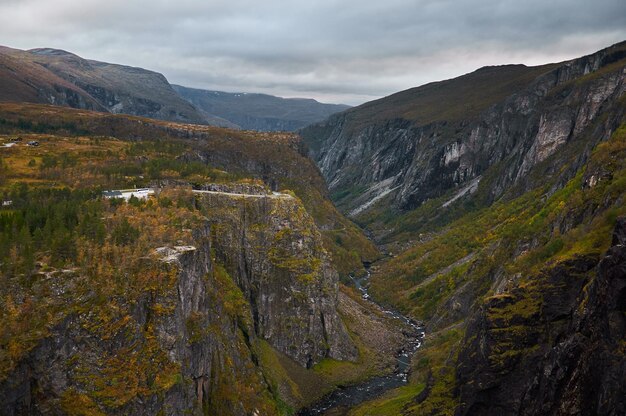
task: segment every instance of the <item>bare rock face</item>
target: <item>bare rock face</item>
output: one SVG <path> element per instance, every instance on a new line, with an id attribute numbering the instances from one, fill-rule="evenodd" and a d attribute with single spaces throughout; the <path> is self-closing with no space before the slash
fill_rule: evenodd
<path id="1" fill-rule="evenodd" d="M 626 90 L 624 63 L 626 44 L 622 43 L 588 56 L 565 63 L 532 68 L 513 66 L 485 68 L 458 78 L 405 91 L 332 116 L 324 122 L 312 125 L 302 130 L 301 134 L 311 149 L 311 155 L 317 163 L 342 209 L 355 217 L 373 206 L 366 203 L 378 197 L 385 198 L 385 203 L 402 210 L 410 210 L 420 206 L 424 201 L 461 190 L 482 177 L 481 186 L 487 187 L 488 203 L 498 198 L 513 185 L 519 185 L 521 190 L 532 185 L 527 177 L 530 170 L 550 157 L 560 158 L 559 152 L 571 143 L 584 140 L 586 150 L 564 175 L 574 172 L 584 163 L 586 152 L 600 141 L 608 138 L 619 124 L 623 111 L 619 103 Z M 556 161 L 545 172 L 559 174 Z M 428 107 L 436 107 L 438 112 L 428 115 Z M 454 112 L 448 108 L 460 107 Z"/>
<path id="2" fill-rule="evenodd" d="M 329 256 L 323 247 L 321 237 L 313 221 L 299 200 L 287 194 L 235 196 L 227 194 L 209 193 L 202 195 L 200 203 L 210 219 L 213 229 L 213 245 L 216 256 L 240 287 L 251 306 L 256 334 L 307 368 L 327 357 L 343 360 L 355 360 L 357 353 L 337 313 L 338 275 L 329 263 Z"/>
<path id="3" fill-rule="evenodd" d="M 626 376 L 626 360 L 623 347 L 626 331 L 626 220 L 621 218 L 615 227 L 613 245 L 600 260 L 587 257 L 575 259 L 552 268 L 534 280 L 535 284 L 526 288 L 518 288 L 507 294 L 492 297 L 482 309 L 471 318 L 467 331 L 467 337 L 460 354 L 457 369 L 460 403 L 457 415 L 617 415 L 626 413 L 626 387 L 623 382 Z"/>

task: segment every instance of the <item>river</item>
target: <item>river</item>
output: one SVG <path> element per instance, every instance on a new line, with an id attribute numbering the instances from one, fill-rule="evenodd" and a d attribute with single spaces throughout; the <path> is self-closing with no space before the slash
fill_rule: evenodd
<path id="1" fill-rule="evenodd" d="M 297 416 L 307 416 L 322 415 L 334 409 L 341 409 L 346 410 L 378 397 L 387 391 L 407 384 L 408 374 L 410 370 L 410 362 L 412 357 L 422 344 L 425 330 L 419 324 L 396 311 L 383 307 L 374 301 L 368 291 L 371 274 L 368 268 L 367 274 L 359 278 L 353 278 L 355 287 L 362 293 L 363 299 L 376 304 L 387 314 L 394 318 L 402 321 L 412 328 L 414 336 L 408 337 L 405 346 L 397 353 L 395 358 L 397 363 L 393 373 L 389 375 L 375 377 L 358 384 L 342 387 L 330 393 L 313 405 L 298 412 Z"/>

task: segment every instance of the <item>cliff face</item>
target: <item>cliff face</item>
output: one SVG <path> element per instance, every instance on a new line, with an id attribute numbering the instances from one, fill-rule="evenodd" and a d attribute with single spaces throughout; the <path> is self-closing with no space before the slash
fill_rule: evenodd
<path id="1" fill-rule="evenodd" d="M 592 414 L 617 415 L 626 413 L 626 387 L 623 382 L 626 372 L 626 360 L 624 356 L 624 341 L 626 334 L 626 219 L 620 219 L 617 224 L 613 236 L 613 245 L 598 263 L 596 259 L 581 257 L 547 270 L 534 279 L 535 285 L 516 289 L 509 293 L 491 298 L 480 311 L 471 318 L 467 330 L 468 335 L 460 353 L 457 369 L 460 403 L 457 415 L 569 415 Z"/>
<path id="2" fill-rule="evenodd" d="M 623 250 L 624 220 L 616 219 L 626 215 L 624 200 L 626 193 L 626 130 L 623 125 L 606 141 L 596 146 L 583 166 L 570 181 L 555 191 L 549 176 L 542 178 L 542 186 L 510 199 L 505 198 L 484 209 L 466 214 L 383 264 L 370 290 L 379 297 L 402 308 L 409 314 L 427 322 L 427 338 L 423 349 L 419 351 L 413 364 L 414 384 L 426 383 L 425 392 L 406 402 L 403 415 L 448 415 L 623 414 L 622 383 L 625 359 L 622 339 L 624 334 L 623 297 L 624 277 Z M 551 155 L 545 162 L 551 162 L 559 155 Z M 529 175 L 537 175 L 538 165 Z"/>
<path id="3" fill-rule="evenodd" d="M 5 149 L 7 157 L 0 165 L 0 200 L 12 200 L 0 210 L 0 414 L 16 415 L 29 414 L 171 414 L 267 415 L 289 414 L 319 398 L 335 386 L 393 370 L 386 349 L 399 348 L 404 338 L 394 320 L 378 320 L 388 342 L 365 336 L 370 310 L 366 308 L 346 319 L 338 314 L 338 268 L 348 272 L 375 250 L 355 226 L 337 212 L 327 196 L 323 179 L 305 153 L 297 135 L 245 132 L 40 105 L 2 104 L 0 108 L 0 142 L 19 136 L 23 141 Z M 102 189 L 124 189 L 135 186 L 160 188 L 151 199 L 124 202 L 102 198 Z M 38 140 L 41 146 L 26 146 L 29 140 Z"/>
<path id="4" fill-rule="evenodd" d="M 112 299 L 101 299 L 100 287 L 84 290 L 85 277 L 66 273 L 62 287 L 53 276 L 40 276 L 34 291 L 56 289 L 58 297 L 77 296 L 76 300 L 66 299 L 63 310 L 70 311 L 10 372 L 0 385 L 2 415 L 66 414 L 164 414 L 175 415 L 184 413 L 199 414 L 202 408 L 218 409 L 225 414 L 250 414 L 254 411 L 272 412 L 272 403 L 261 373 L 253 364 L 251 350 L 245 332 L 245 309 L 238 310 L 223 300 L 225 294 L 231 293 L 236 297 L 236 286 L 220 275 L 210 256 L 210 231 L 207 227 L 196 231 L 195 246 L 164 247 L 155 252 L 154 262 L 146 262 L 144 273 L 155 277 L 155 268 L 168 276 L 159 286 L 142 287 L 137 294 L 129 288 L 119 291 Z M 119 281 L 108 281 L 109 287 L 122 286 Z M 234 386 L 254 386 L 249 392 Z M 132 274 L 124 278 L 132 282 L 138 278 Z"/>
<path id="5" fill-rule="evenodd" d="M 298 200 L 289 194 L 276 194 L 242 197 L 235 197 L 219 193 L 204 193 L 201 198 L 201 205 L 209 217 L 213 228 L 213 239 L 216 256 L 236 282 L 251 305 L 255 333 L 276 348 L 304 366 L 309 367 L 327 357 L 342 360 L 355 360 L 357 353 L 337 313 L 338 277 L 329 260 L 329 256 L 323 247 L 321 237 L 312 219 Z"/>
<path id="6" fill-rule="evenodd" d="M 487 203 L 494 201 L 514 185 L 529 186 L 527 175 L 530 170 L 569 144 L 584 138 L 588 151 L 599 141 L 607 138 L 618 125 L 622 115 L 619 102 L 625 91 L 624 74 L 626 44 L 622 43 L 592 55 L 561 64 L 532 68 L 513 66 L 486 68 L 453 80 L 432 84 L 382 99 L 333 116 L 325 122 L 305 128 L 301 132 L 341 208 L 356 218 L 376 206 L 393 206 L 402 211 L 416 209 L 426 200 L 446 196 L 450 203 L 481 190 Z M 577 164 L 567 171 L 571 175 L 584 161 L 586 152 L 582 150 Z M 548 167 L 547 172 L 554 172 L 558 167 Z"/>
<path id="7" fill-rule="evenodd" d="M 202 216 L 194 219 L 193 236 L 185 245 L 158 247 L 131 268 L 120 270 L 125 275 L 88 286 L 90 270 L 40 272 L 31 288 L 9 291 L 15 298 L 53 291 L 55 306 L 40 312 L 56 311 L 56 324 L 18 361 L 3 369 L 6 374 L 0 385 L 0 413 L 8 415 L 43 414 L 141 414 L 202 414 L 203 410 L 227 415 L 276 414 L 276 393 L 267 382 L 259 362 L 260 340 L 264 340 L 303 366 L 310 366 L 326 357 L 344 360 L 355 360 L 357 353 L 337 313 L 338 275 L 330 264 L 314 222 L 297 199 L 289 195 L 235 195 L 221 191 L 195 195 Z M 156 223 L 154 227 L 170 227 Z"/>

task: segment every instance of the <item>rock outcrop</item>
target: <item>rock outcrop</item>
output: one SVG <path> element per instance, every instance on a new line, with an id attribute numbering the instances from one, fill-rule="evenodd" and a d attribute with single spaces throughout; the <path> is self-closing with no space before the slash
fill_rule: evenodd
<path id="1" fill-rule="evenodd" d="M 205 210 L 213 228 L 213 245 L 216 257 L 240 287 L 251 306 L 256 334 L 302 365 L 308 367 L 326 357 L 342 360 L 356 360 L 356 351 L 337 313 L 338 275 L 331 265 L 314 222 L 298 199 L 287 194 L 240 196 L 218 193 L 200 194 L 200 205 Z"/>
<path id="2" fill-rule="evenodd" d="M 166 415 L 201 414 L 201 408 L 215 409 L 224 414 L 248 414 L 272 411 L 266 385 L 260 372 L 253 364 L 253 356 L 244 334 L 245 324 L 238 321 L 237 313 L 245 314 L 245 310 L 234 312 L 231 305 L 222 300 L 226 293 L 236 297 L 236 287 L 218 275 L 215 264 L 210 257 L 210 227 L 196 230 L 194 246 L 163 248 L 155 252 L 155 260 L 173 279 L 155 290 L 147 289 L 133 301 L 128 297 L 100 304 L 94 293 L 88 293 L 70 310 L 75 310 L 58 325 L 29 353 L 0 385 L 0 413 L 5 415 L 76 414 L 102 414 L 94 398 L 111 414 Z M 66 276 L 62 291 L 76 296 L 81 290 L 81 276 Z M 237 384 L 255 387 L 249 392 L 236 388 Z M 39 282 L 43 286 L 51 282 Z M 91 305 L 83 309 L 79 305 Z"/>
<path id="3" fill-rule="evenodd" d="M 617 415 L 626 413 L 626 387 L 623 382 L 626 376 L 626 359 L 624 349 L 626 325 L 626 220 L 621 218 L 616 225 L 612 246 L 600 260 L 589 257 L 578 258 L 548 269 L 532 280 L 533 284 L 519 287 L 508 293 L 492 297 L 470 320 L 464 345 L 460 352 L 457 370 L 460 404 L 457 415 Z"/>

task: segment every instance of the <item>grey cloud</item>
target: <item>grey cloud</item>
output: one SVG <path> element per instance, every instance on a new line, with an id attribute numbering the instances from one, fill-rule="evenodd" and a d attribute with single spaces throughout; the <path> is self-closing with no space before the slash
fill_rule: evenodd
<path id="1" fill-rule="evenodd" d="M 572 58 L 626 39 L 626 3 L 622 0 L 554 0 L 549 2 L 536 0 L 387 0 L 383 1 L 347 0 L 292 1 L 276 0 L 256 1 L 248 0 L 176 1 L 154 0 L 0 0 L 0 43 L 11 47 L 28 48 L 47 46 L 66 49 L 88 58 L 139 66 L 162 72 L 173 82 L 194 87 L 269 93 L 285 96 L 308 96 L 335 102 L 357 103 L 427 82 L 459 75 L 484 65 L 516 62 L 535 64 Z"/>

